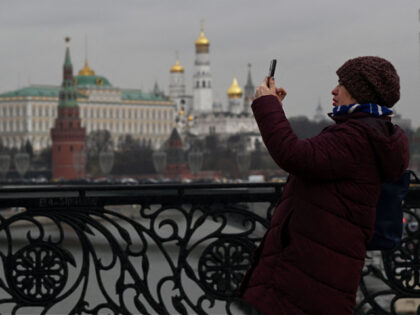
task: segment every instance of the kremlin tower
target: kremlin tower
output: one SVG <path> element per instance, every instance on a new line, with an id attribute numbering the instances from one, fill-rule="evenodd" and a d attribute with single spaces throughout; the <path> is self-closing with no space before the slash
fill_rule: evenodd
<path id="1" fill-rule="evenodd" d="M 209 41 L 204 34 L 203 27 L 201 27 L 201 32 L 199 37 L 195 42 L 196 51 L 195 68 L 193 78 L 193 112 L 197 114 L 198 113 L 203 113 L 212 112 L 213 108 L 212 79 L 210 66 L 209 49 L 210 42 Z"/>
<path id="2" fill-rule="evenodd" d="M 251 64 L 248 64 L 248 73 L 247 82 L 244 88 L 244 112 L 249 113 L 251 113 L 251 105 L 253 101 L 255 92 L 255 87 L 252 81 L 251 74 Z"/>
<path id="3" fill-rule="evenodd" d="M 182 141 L 177 129 L 173 128 L 172 132 L 168 140 L 167 159 L 167 163 L 165 169 L 163 173 L 165 177 L 169 178 L 176 179 L 187 176 L 191 176 L 191 174 L 187 167 L 187 163 L 184 156 L 183 145 Z"/>
<path id="4" fill-rule="evenodd" d="M 239 85 L 237 81 L 236 77 L 235 77 L 232 84 L 227 91 L 228 99 L 229 100 L 228 107 L 228 111 L 231 113 L 235 114 L 239 114 L 243 111 L 243 107 L 241 106 L 242 90 Z"/>
<path id="5" fill-rule="evenodd" d="M 80 178 L 85 176 L 85 147 L 86 129 L 81 127 L 81 121 L 79 115 L 79 107 L 77 101 L 77 92 L 74 84 L 73 69 L 70 57 L 69 44 L 70 38 L 66 37 L 66 47 L 65 60 L 63 68 L 63 80 L 59 94 L 58 113 L 54 126 L 51 130 L 52 146 L 52 175 L 54 179 L 62 178 L 63 179 L 73 179 Z M 85 68 L 88 68 L 86 63 Z"/>

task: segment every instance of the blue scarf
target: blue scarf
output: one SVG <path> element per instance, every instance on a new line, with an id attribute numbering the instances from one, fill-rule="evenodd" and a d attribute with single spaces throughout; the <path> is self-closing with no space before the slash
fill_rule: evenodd
<path id="1" fill-rule="evenodd" d="M 393 113 L 393 111 L 387 107 L 372 103 L 358 104 L 354 104 L 337 106 L 333 108 L 332 117 L 337 116 L 354 113 L 355 112 L 363 112 L 368 113 L 377 117 L 384 116 L 392 117 Z"/>

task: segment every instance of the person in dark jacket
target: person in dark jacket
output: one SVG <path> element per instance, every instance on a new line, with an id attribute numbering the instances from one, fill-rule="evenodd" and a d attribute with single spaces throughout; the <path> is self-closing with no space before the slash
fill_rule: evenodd
<path id="1" fill-rule="evenodd" d="M 340 82 L 333 90 L 333 110 L 330 117 L 337 123 L 323 130 L 319 135 L 309 139 L 299 140 L 291 128 L 283 110 L 282 102 L 286 94 L 284 89 L 276 88 L 271 78 L 269 89 L 265 82 L 258 87 L 252 109 L 266 147 L 276 163 L 290 174 L 279 205 L 275 210 L 269 228 L 254 256 L 252 266 L 243 280 L 240 291 L 241 297 L 249 304 L 264 314 L 289 315 L 319 314 L 328 315 L 349 315 L 354 313 L 356 294 L 365 257 L 366 247 L 373 235 L 376 204 L 379 198 L 382 183 L 397 180 L 407 167 L 409 159 L 408 138 L 401 128 L 391 123 L 392 107 L 399 100 L 400 94 L 399 76 L 392 64 L 383 58 L 367 56 L 350 59 L 336 71 Z"/>

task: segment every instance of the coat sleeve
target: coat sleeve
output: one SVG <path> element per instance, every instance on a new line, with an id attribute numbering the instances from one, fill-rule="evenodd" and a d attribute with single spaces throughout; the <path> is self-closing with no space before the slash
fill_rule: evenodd
<path id="1" fill-rule="evenodd" d="M 253 112 L 265 144 L 274 161 L 283 169 L 291 174 L 312 179 L 325 180 L 352 178 L 357 172 L 355 172 L 356 168 L 360 162 L 361 155 L 365 155 L 369 149 L 366 140 L 361 136 L 360 131 L 356 128 L 350 128 L 345 123 L 332 126 L 317 136 L 309 139 L 300 140 L 293 131 L 277 98 L 273 96 L 264 96 L 255 100 L 252 105 Z"/>

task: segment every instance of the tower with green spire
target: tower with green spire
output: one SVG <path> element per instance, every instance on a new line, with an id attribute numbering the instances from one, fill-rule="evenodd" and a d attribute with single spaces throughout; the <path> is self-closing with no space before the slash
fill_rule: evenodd
<path id="1" fill-rule="evenodd" d="M 254 96 L 255 91 L 255 87 L 252 81 L 251 74 L 251 64 L 248 64 L 248 75 L 246 84 L 244 87 L 244 112 L 249 113 L 251 112 L 251 106 Z"/>
<path id="2" fill-rule="evenodd" d="M 60 91 L 59 96 L 59 102 L 58 107 L 78 107 L 77 100 L 77 95 L 73 75 L 73 67 L 71 62 L 70 53 L 70 38 L 66 36 L 66 44 L 65 61 L 63 67 L 63 80 Z"/>
<path id="3" fill-rule="evenodd" d="M 63 81 L 59 92 L 58 113 L 54 126 L 51 130 L 52 146 L 52 174 L 54 179 L 73 179 L 80 178 L 85 176 L 85 146 L 86 132 L 85 128 L 81 127 L 81 122 L 79 114 L 79 107 L 77 101 L 77 91 L 74 83 L 73 72 L 73 67 L 71 62 L 69 45 L 70 41 L 70 37 L 66 37 L 66 44 L 65 61 L 63 67 Z"/>

